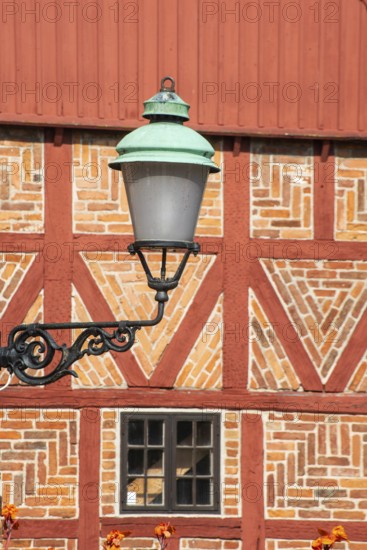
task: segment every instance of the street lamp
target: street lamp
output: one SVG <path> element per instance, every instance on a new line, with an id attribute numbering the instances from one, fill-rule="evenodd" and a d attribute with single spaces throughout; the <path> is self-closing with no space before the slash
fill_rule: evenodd
<path id="1" fill-rule="evenodd" d="M 208 174 L 220 171 L 211 159 L 215 152 L 208 141 L 195 131 L 182 125 L 184 121 L 189 119 L 188 113 L 189 107 L 174 91 L 175 82 L 170 76 L 161 80 L 161 90 L 145 103 L 144 117 L 150 120 L 150 124 L 142 126 L 125 136 L 117 146 L 118 158 L 110 163 L 110 168 L 122 171 L 136 241 L 128 247 L 129 253 L 138 255 L 146 275 L 149 287 L 156 291 L 155 299 L 158 303 L 157 315 L 151 320 L 129 320 L 106 322 L 26 324 L 17 326 L 10 331 L 7 347 L 0 348 L 0 366 L 25 383 L 34 386 L 52 383 L 67 375 L 77 376 L 70 366 L 85 355 L 98 356 L 108 351 L 124 352 L 134 345 L 136 331 L 142 327 L 157 325 L 163 318 L 165 303 L 168 299 L 168 291 L 176 288 L 191 253 L 197 254 L 201 248 L 193 239 Z M 71 346 L 57 344 L 49 331 L 62 329 L 83 329 Z M 183 251 L 183 257 L 173 277 L 166 277 L 167 254 L 168 250 Z M 145 250 L 161 251 L 160 277 L 153 277 L 144 254 Z M 30 373 L 50 366 L 53 371 L 40 376 L 35 376 Z"/>

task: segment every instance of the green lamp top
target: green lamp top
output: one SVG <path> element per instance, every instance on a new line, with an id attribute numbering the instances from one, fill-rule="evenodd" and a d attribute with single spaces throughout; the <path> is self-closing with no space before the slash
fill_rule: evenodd
<path id="1" fill-rule="evenodd" d="M 175 92 L 175 80 L 168 76 L 161 79 L 161 88 L 159 92 L 151 98 L 144 102 L 144 112 L 142 116 L 145 118 L 153 120 L 157 115 L 163 116 L 176 117 L 182 121 L 189 120 L 188 112 L 190 105 L 184 102 Z M 167 87 L 166 82 L 169 81 L 171 85 Z"/>
<path id="2" fill-rule="evenodd" d="M 189 105 L 183 101 L 174 91 L 174 80 L 170 77 L 164 77 L 162 81 L 162 86 L 160 92 L 144 103 L 145 107 L 143 117 L 150 119 L 150 124 L 139 127 L 125 136 L 117 146 L 118 158 L 109 163 L 110 168 L 121 170 L 124 163 L 141 162 L 162 162 L 192 164 L 197 164 L 207 167 L 212 174 L 221 170 L 211 159 L 215 152 L 210 143 L 197 132 L 183 125 L 183 121 L 189 119 L 188 114 Z M 171 87 L 167 88 L 164 84 L 168 79 L 171 83 Z"/>

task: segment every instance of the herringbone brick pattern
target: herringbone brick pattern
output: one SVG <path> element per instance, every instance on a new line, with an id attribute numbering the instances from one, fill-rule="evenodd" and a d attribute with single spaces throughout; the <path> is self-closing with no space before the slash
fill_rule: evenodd
<path id="1" fill-rule="evenodd" d="M 15 232 L 43 232 L 44 220 L 44 184 L 45 172 L 48 168 L 44 164 L 44 154 L 43 131 L 37 128 L 18 128 L 2 126 L 0 132 L 0 230 Z M 49 166 L 50 172 L 47 176 L 51 177 L 52 168 Z"/>
<path id="2" fill-rule="evenodd" d="M 157 305 L 154 298 L 155 292 L 149 289 L 146 282 L 146 276 L 137 257 L 131 257 L 123 262 L 115 261 L 113 253 L 101 253 L 97 261 L 85 261 L 113 312 L 116 319 L 151 319 L 155 317 Z M 214 258 L 204 262 L 201 257 L 189 259 L 179 286 L 170 295 L 170 299 L 166 306 L 165 315 L 159 326 L 151 327 L 139 331 L 137 335 L 138 341 L 132 350 L 145 374 L 149 377 L 152 373 L 166 347 L 180 324 L 213 262 Z M 160 255 L 152 253 L 147 255 L 148 264 L 151 268 L 153 273 L 159 273 L 160 267 Z M 182 255 L 171 254 L 169 258 L 169 266 L 173 273 L 178 266 Z"/>
<path id="3" fill-rule="evenodd" d="M 249 340 L 249 366 L 250 370 L 249 385 L 250 389 L 255 390 L 285 390 L 302 391 L 302 387 L 298 377 L 292 365 L 289 360 L 279 339 L 275 332 L 274 327 L 267 318 L 254 292 L 250 288 L 249 299 L 249 329 L 247 332 Z"/>
<path id="4" fill-rule="evenodd" d="M 50 410 L 18 408 L 20 409 L 5 409 L 0 412 L 0 437 L 1 441 L 0 462 L 3 502 L 12 502 L 18 506 L 20 517 L 33 518 L 73 518 L 77 516 L 78 451 L 77 447 L 78 431 L 77 411 L 59 409 L 54 411 Z"/>
<path id="5" fill-rule="evenodd" d="M 312 144 L 306 145 L 302 142 L 292 141 L 291 145 L 288 141 L 253 140 L 251 148 L 251 157 L 250 166 L 242 169 L 250 171 L 251 197 L 251 237 L 304 239 L 312 238 L 313 232 L 312 216 L 313 171 L 313 156 Z"/>
<path id="6" fill-rule="evenodd" d="M 309 354 L 323 381 L 327 379 L 350 338 L 355 327 L 366 307 L 367 299 L 367 262 L 296 260 L 289 261 L 279 260 L 261 260 L 263 265 L 272 284 L 277 291 L 284 308 L 288 313 L 290 323 L 289 327 L 282 327 L 285 337 L 294 338 L 289 329 L 293 328 Z"/>
<path id="7" fill-rule="evenodd" d="M 126 382 L 114 360 L 110 352 L 98 357 L 86 355 L 74 365 L 73 369 L 77 372 L 79 378 L 73 378 L 72 382 L 74 387 L 96 388 L 97 387 L 118 387 L 123 388 L 127 387 Z M 73 287 L 72 312 L 74 322 L 88 322 L 92 321 L 77 291 Z M 81 331 L 74 331 L 73 340 L 74 341 Z M 87 349 L 85 344 L 84 349 Z"/>
<path id="8" fill-rule="evenodd" d="M 221 295 L 212 313 L 200 334 L 176 380 L 175 387 L 178 388 L 217 389 L 222 387 L 222 354 L 223 320 L 222 314 L 223 306 L 223 298 Z"/>
<path id="9" fill-rule="evenodd" d="M 73 148 L 73 180 L 75 197 L 74 208 L 74 231 L 84 233 L 132 233 L 132 229 L 125 190 L 122 179 L 121 172 L 109 169 L 107 164 L 117 157 L 116 146 L 122 137 L 121 133 L 85 132 L 75 132 Z M 222 186 L 223 178 L 222 173 L 210 175 L 204 197 L 197 230 L 197 235 L 212 236 L 220 236 L 223 232 Z M 222 167 L 222 142 L 218 141 L 213 144 L 216 148 L 215 162 Z"/>
<path id="10" fill-rule="evenodd" d="M 334 185 L 334 178 L 336 183 L 335 196 L 336 207 L 335 224 L 335 238 L 342 240 L 356 240 L 367 241 L 367 192 L 366 188 L 367 174 L 367 146 L 363 143 L 358 144 L 352 143 L 336 145 L 336 173 L 334 177 L 330 176 L 330 182 Z"/>
<path id="11" fill-rule="evenodd" d="M 336 407 L 326 407 L 324 411 L 316 410 L 311 414 L 271 413 L 266 426 L 265 461 L 266 483 L 266 513 L 268 518 L 319 519 L 340 521 L 345 520 L 365 521 L 367 516 L 366 450 L 367 416 L 357 416 L 337 415 Z"/>

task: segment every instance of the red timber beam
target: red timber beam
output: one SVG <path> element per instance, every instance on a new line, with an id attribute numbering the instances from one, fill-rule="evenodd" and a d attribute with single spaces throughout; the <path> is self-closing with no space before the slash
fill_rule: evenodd
<path id="1" fill-rule="evenodd" d="M 78 550 L 89 550 L 93 548 L 99 548 L 100 527 L 99 520 L 99 508 L 100 498 L 99 493 L 100 477 L 101 417 L 99 409 L 90 407 L 85 413 L 80 415 L 79 459 L 79 531 Z"/>
<path id="2" fill-rule="evenodd" d="M 76 539 L 78 536 L 78 520 L 68 520 L 66 519 L 62 520 L 52 519 L 48 520 L 30 519 L 25 519 L 21 518 L 19 522 L 19 529 L 12 531 L 12 539 L 16 540 L 19 539 L 47 539 L 61 538 Z"/>
<path id="3" fill-rule="evenodd" d="M 242 536 L 243 546 L 250 549 L 265 550 L 264 498 L 263 492 L 264 484 L 264 432 L 262 419 L 260 415 L 256 414 L 248 414 L 242 417 L 241 460 L 241 491 L 242 513 Z"/>
<path id="4" fill-rule="evenodd" d="M 332 522 L 323 520 L 317 520 L 317 526 L 314 520 L 290 520 L 265 520 L 265 528 L 266 538 L 275 539 L 298 540 L 310 540 L 318 537 L 317 527 L 323 529 L 329 532 L 335 527 L 336 521 Z M 353 542 L 363 542 L 367 541 L 367 527 L 366 522 L 356 522 L 344 520 L 342 522 L 350 540 Z"/>
<path id="5" fill-rule="evenodd" d="M 180 538 L 189 537 L 210 537 L 240 540 L 242 528 L 240 518 L 189 518 L 179 517 L 174 520 L 175 527 L 179 530 L 177 534 Z M 48 538 L 64 538 L 66 532 L 69 539 L 77 539 L 79 532 L 79 520 L 52 520 L 22 519 L 18 531 L 13 531 L 12 538 L 15 540 L 27 538 L 37 539 Z M 265 537 L 271 539 L 300 540 L 309 540 L 316 537 L 314 520 L 285 520 L 264 520 Z M 154 529 L 158 521 L 156 517 L 148 517 L 140 518 L 123 516 L 125 517 L 99 518 L 102 527 L 101 532 L 102 536 L 106 536 L 109 531 L 113 529 L 130 528 L 134 530 L 133 536 L 151 537 Z M 350 539 L 355 542 L 362 542 L 367 540 L 367 526 L 365 522 L 357 522 L 345 520 L 343 524 Z M 316 526 L 330 532 L 336 523 L 319 520 Z"/>
<path id="6" fill-rule="evenodd" d="M 268 259 L 301 260 L 301 259 L 322 260 L 367 260 L 367 242 L 361 242 L 326 240 L 304 240 L 266 239 L 252 238 L 247 247 L 240 250 L 241 256 L 245 258 L 251 263 L 261 258 Z"/>
<path id="7" fill-rule="evenodd" d="M 230 540 L 241 540 L 241 518 L 201 517 L 174 517 L 172 522 L 176 528 L 177 536 L 181 538 L 218 538 Z M 102 529 L 102 536 L 106 536 L 110 530 L 126 528 L 132 531 L 132 536 L 149 537 L 153 537 L 154 527 L 161 521 L 160 516 L 148 517 L 125 516 L 121 517 L 108 517 L 100 518 Z"/>
<path id="8" fill-rule="evenodd" d="M 224 149 L 224 169 L 223 173 L 224 189 L 224 238 L 219 260 L 223 261 L 224 269 L 223 335 L 223 388 L 246 387 L 248 380 L 248 339 L 239 337 L 239 324 L 245 327 L 248 326 L 248 276 L 249 262 L 241 256 L 240 251 L 249 245 L 249 210 L 250 206 L 249 175 L 246 167 L 250 166 L 250 140 L 237 138 L 233 140 L 225 140 Z"/>
<path id="9" fill-rule="evenodd" d="M 57 130 L 47 129 L 45 133 L 45 143 L 44 148 L 45 166 L 45 247 L 43 255 L 44 259 L 44 322 L 48 323 L 69 322 L 71 318 L 71 302 L 72 260 L 68 248 L 72 243 L 72 175 L 71 171 L 72 161 L 72 135 L 70 130 L 63 131 L 61 143 Z M 71 345 L 71 335 L 69 330 L 60 330 L 56 332 L 52 332 L 52 336 L 59 342 Z M 71 389 L 71 377 L 67 376 L 55 383 L 61 387 Z M 49 386 L 45 386 L 45 391 L 49 391 Z"/>
<path id="10" fill-rule="evenodd" d="M 298 260 L 302 259 L 327 260 L 367 260 L 367 242 L 337 241 L 330 239 L 299 240 L 295 239 L 270 239 L 251 238 L 241 242 L 237 239 L 237 258 L 251 263 L 261 258 L 268 259 L 275 259 Z M 75 234 L 73 238 L 73 248 L 75 252 L 91 250 L 92 245 L 94 254 L 96 250 L 117 252 L 119 261 L 129 256 L 127 245 L 134 241 L 133 235 L 128 236 L 124 235 Z M 17 247 L 20 241 L 28 252 L 40 252 L 43 241 L 42 235 L 26 235 L 8 234 L 0 239 L 0 252 L 17 251 Z M 224 247 L 224 239 L 219 237 L 205 237 L 197 239 L 201 246 L 203 254 L 217 254 L 224 263 L 229 251 L 228 246 Z M 9 247 L 14 244 L 14 249 Z"/>
<path id="11" fill-rule="evenodd" d="M 130 254 L 127 249 L 128 245 L 134 242 L 134 236 L 131 234 L 83 234 L 75 233 L 73 239 L 74 246 L 73 251 L 78 252 L 91 250 L 91 246 L 93 246 L 93 254 L 97 251 L 107 251 L 114 252 L 119 255 L 118 258 L 121 262 L 126 257 L 130 257 Z M 201 254 L 217 254 L 223 243 L 223 237 L 200 237 L 195 240 L 201 245 Z M 1 250 L 1 241 L 0 243 L 0 252 Z"/>
<path id="12" fill-rule="evenodd" d="M 334 236 L 334 213 L 335 191 L 335 161 L 333 144 L 329 139 L 323 141 L 315 142 L 314 147 L 314 236 L 316 240 L 327 241 L 333 240 Z"/>
<path id="13" fill-rule="evenodd" d="M 148 393 L 146 388 L 112 389 L 97 389 L 93 390 L 83 389 L 75 389 L 61 395 L 59 390 L 51 386 L 47 395 L 39 388 L 9 387 L 1 395 L 0 408 L 6 408 L 55 409 L 65 408 L 76 409 L 93 407 L 114 409 L 119 407 L 139 409 L 156 407 L 158 403 L 160 407 L 200 408 L 213 411 L 228 410 L 245 411 L 276 411 L 289 413 L 312 413 L 318 422 L 321 415 L 332 416 L 343 414 L 350 415 L 367 414 L 367 401 L 364 394 L 345 395 L 310 392 L 299 393 L 293 392 L 277 394 L 272 392 L 255 392 L 238 389 L 224 390 L 172 390 L 151 388 Z"/>

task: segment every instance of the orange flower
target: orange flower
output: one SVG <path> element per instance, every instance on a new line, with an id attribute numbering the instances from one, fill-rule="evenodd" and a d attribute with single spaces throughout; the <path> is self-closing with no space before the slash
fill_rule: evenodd
<path id="1" fill-rule="evenodd" d="M 332 535 L 334 535 L 337 542 L 344 540 L 348 542 L 350 542 L 344 529 L 341 525 L 338 526 L 332 529 Z"/>
<path id="2" fill-rule="evenodd" d="M 155 531 L 154 532 L 157 538 L 161 537 L 168 538 L 173 534 L 174 534 L 176 530 L 174 526 L 170 525 L 170 523 L 160 523 L 159 525 L 155 527 Z"/>
<path id="3" fill-rule="evenodd" d="M 154 533 L 159 542 L 160 548 L 160 550 L 164 550 L 167 548 L 168 544 L 168 540 L 171 536 L 171 535 L 175 533 L 176 530 L 174 526 L 170 525 L 169 521 L 168 523 L 161 523 L 155 527 Z"/>
<path id="4" fill-rule="evenodd" d="M 11 504 L 9 504 L 2 507 L 2 511 L 1 515 L 7 520 L 15 521 L 16 519 L 16 515 L 18 511 L 18 510 L 15 505 Z"/>
<path id="5" fill-rule="evenodd" d="M 312 543 L 312 549 L 315 550 L 322 550 L 322 541 L 320 536 L 319 538 L 315 539 Z"/>
<path id="6" fill-rule="evenodd" d="M 118 530 L 112 530 L 107 536 L 105 541 L 103 544 L 103 548 L 106 550 L 115 550 L 122 547 L 120 543 L 125 537 L 130 535 L 132 531 L 126 531 L 122 532 Z"/>
<path id="7" fill-rule="evenodd" d="M 338 526 L 334 528 L 330 534 L 328 532 L 318 528 L 319 533 L 321 536 L 316 539 L 312 542 L 312 550 L 322 550 L 328 548 L 332 548 L 335 542 L 338 542 L 344 540 L 349 542 L 349 539 L 348 539 L 344 529 L 342 526 Z"/>
<path id="8" fill-rule="evenodd" d="M 13 529 L 18 529 L 19 525 L 18 521 L 16 517 L 18 510 L 15 505 L 11 504 L 2 506 L 1 515 L 3 516 L 2 525 L 2 534 L 4 541 L 4 550 L 9 549 L 10 541 Z"/>

